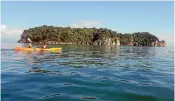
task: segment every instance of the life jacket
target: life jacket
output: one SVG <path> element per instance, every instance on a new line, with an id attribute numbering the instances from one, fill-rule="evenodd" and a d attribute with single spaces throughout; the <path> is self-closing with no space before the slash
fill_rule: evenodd
<path id="1" fill-rule="evenodd" d="M 46 45 L 42 45 L 42 48 L 46 48 Z"/>

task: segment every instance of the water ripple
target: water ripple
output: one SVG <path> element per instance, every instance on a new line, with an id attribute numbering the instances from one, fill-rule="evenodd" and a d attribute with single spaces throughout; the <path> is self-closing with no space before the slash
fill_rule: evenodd
<path id="1" fill-rule="evenodd" d="M 154 47 L 130 47 L 120 46 L 122 47 L 114 46 L 94 46 L 72 45 L 62 45 L 63 52 L 58 54 L 59 53 L 41 52 L 15 52 L 11 49 L 2 49 L 1 57 L 3 57 L 1 71 L 2 69 L 2 101 L 10 101 L 14 100 L 19 101 L 63 101 L 83 101 L 87 100 L 92 101 L 173 101 L 174 95 L 174 62 L 174 50 L 172 51 L 171 49 Z"/>

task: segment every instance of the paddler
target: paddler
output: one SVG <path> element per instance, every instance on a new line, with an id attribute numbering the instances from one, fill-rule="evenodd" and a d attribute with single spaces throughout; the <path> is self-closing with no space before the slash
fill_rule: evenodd
<path id="1" fill-rule="evenodd" d="M 27 41 L 29 44 L 28 43 L 28 48 L 32 48 L 32 43 L 31 45 L 32 42 L 30 38 L 28 36 Z"/>
<path id="2" fill-rule="evenodd" d="M 46 42 L 43 42 L 42 46 L 40 47 L 43 48 L 45 49 L 47 46 Z"/>

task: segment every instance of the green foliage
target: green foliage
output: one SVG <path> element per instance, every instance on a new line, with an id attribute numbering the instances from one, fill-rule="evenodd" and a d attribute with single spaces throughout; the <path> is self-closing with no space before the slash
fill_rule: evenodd
<path id="1" fill-rule="evenodd" d="M 24 31 L 23 34 L 27 34 L 31 39 L 34 43 L 35 42 L 52 41 L 65 43 L 82 44 L 92 44 L 93 42 L 94 41 L 99 39 L 116 37 L 116 33 L 114 33 L 110 30 L 105 28 L 106 29 L 102 28 L 98 29 L 94 28 L 76 28 L 64 27 L 59 27 L 47 26 L 45 25 L 43 26 L 32 28 L 29 29 Z M 20 37 L 23 38 L 23 36 Z"/>
<path id="2" fill-rule="evenodd" d="M 117 37 L 119 37 L 120 43 L 122 45 L 130 45 L 128 44 L 143 46 L 151 46 L 152 42 L 156 42 L 154 41 L 159 40 L 156 36 L 153 35 L 148 32 L 137 32 L 139 33 L 127 34 L 123 34 L 119 33 L 118 32 Z"/>
<path id="3" fill-rule="evenodd" d="M 94 28 L 79 28 L 61 27 L 56 27 L 43 25 L 43 26 L 33 28 L 27 29 L 29 30 L 24 30 L 23 35 L 21 35 L 21 38 L 25 39 L 25 35 L 27 35 L 27 37 L 30 37 L 33 42 L 34 42 L 53 41 L 63 43 L 82 44 L 92 44 L 97 40 L 103 40 L 106 38 L 116 38 L 116 37 L 120 40 L 120 44 L 123 45 L 127 45 L 131 44 L 136 45 L 148 46 L 152 44 L 151 43 L 159 39 L 155 36 L 147 32 L 140 32 L 131 34 L 129 33 L 124 34 L 116 32 L 106 28 L 98 28 L 100 29 Z"/>
<path id="4" fill-rule="evenodd" d="M 147 32 L 141 32 L 143 33 L 137 32 L 139 33 L 133 33 L 133 41 L 139 45 L 146 46 L 151 46 L 152 42 L 156 42 L 154 41 L 159 40 L 157 37 Z"/>

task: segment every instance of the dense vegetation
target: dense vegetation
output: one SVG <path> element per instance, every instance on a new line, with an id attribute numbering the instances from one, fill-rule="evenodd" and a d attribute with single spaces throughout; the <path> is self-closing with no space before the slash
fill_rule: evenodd
<path id="1" fill-rule="evenodd" d="M 33 42 L 53 41 L 58 42 L 64 43 L 83 44 L 93 44 L 94 41 L 98 40 L 102 40 L 106 38 L 116 38 L 120 40 L 120 44 L 123 45 L 139 45 L 146 46 L 151 45 L 151 43 L 159 39 L 155 36 L 147 32 L 141 32 L 129 34 L 124 34 L 118 33 L 109 29 L 105 28 L 98 28 L 100 29 L 94 28 L 78 28 L 62 27 L 58 27 L 48 26 L 44 25 L 44 26 L 37 27 L 28 29 L 29 30 L 24 30 L 23 34 L 21 35 L 21 39 L 25 39 L 26 37 L 30 37 Z"/>
<path id="2" fill-rule="evenodd" d="M 120 40 L 120 44 L 123 45 L 132 45 L 139 46 L 137 45 L 142 46 L 151 46 L 152 42 L 156 42 L 154 41 L 159 40 L 157 37 L 147 32 L 137 32 L 139 33 L 127 34 L 123 34 L 119 33 L 118 32 L 117 37 L 119 37 Z"/>
<path id="3" fill-rule="evenodd" d="M 46 25 L 39 27 L 31 28 L 28 30 L 24 30 L 23 35 L 22 34 L 21 38 L 25 38 L 26 37 L 25 34 L 27 34 L 27 38 L 28 37 L 32 39 L 32 41 L 37 42 L 48 41 L 52 41 L 66 43 L 83 44 L 91 44 L 95 41 L 99 39 L 107 38 L 111 38 L 116 37 L 116 32 L 113 31 L 105 28 L 95 29 L 97 28 L 77 28 L 63 27 L 59 27 L 47 26 Z"/>

